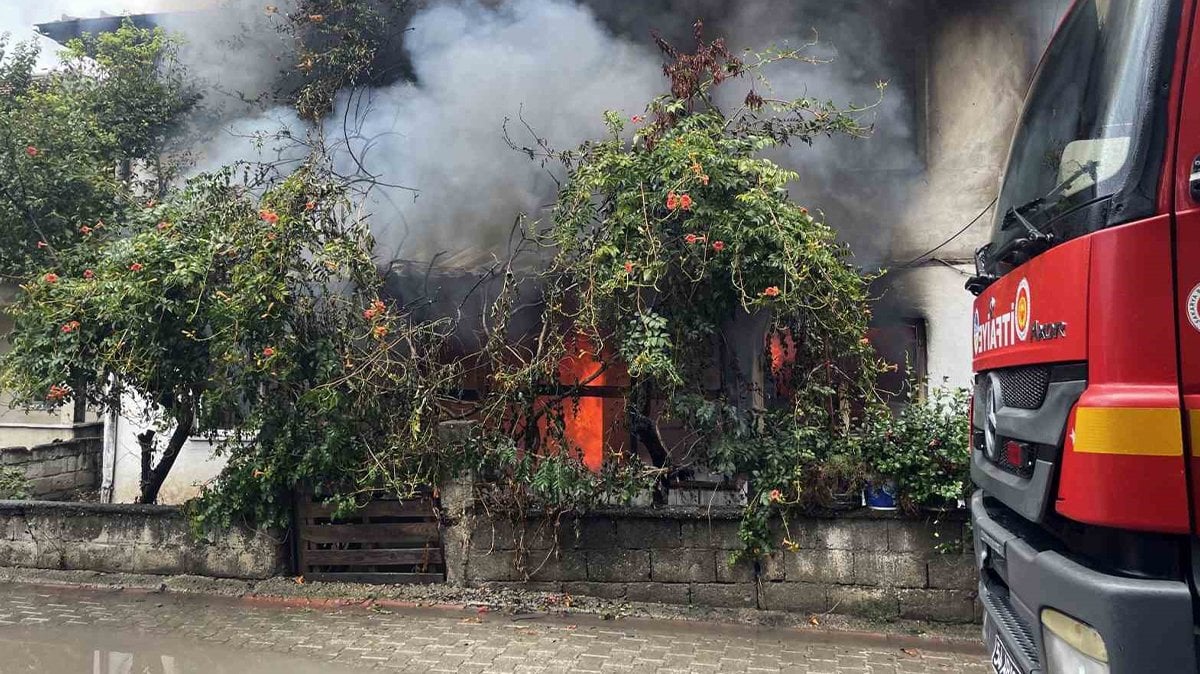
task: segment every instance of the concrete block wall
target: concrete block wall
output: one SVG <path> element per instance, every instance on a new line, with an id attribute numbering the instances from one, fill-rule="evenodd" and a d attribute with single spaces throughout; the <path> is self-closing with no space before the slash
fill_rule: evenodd
<path id="1" fill-rule="evenodd" d="M 284 569 L 286 558 L 279 538 L 268 533 L 235 528 L 212 536 L 212 540 L 198 540 L 191 535 L 187 518 L 179 508 L 169 506 L 51 502 L 45 501 L 0 501 L 0 566 L 157 574 L 188 574 L 218 577 L 254 579 L 267 578 Z"/>
<path id="2" fill-rule="evenodd" d="M 976 577 L 962 514 L 920 520 L 860 511 L 838 518 L 815 518 L 789 522 L 779 533 L 791 543 L 788 548 L 759 561 L 730 564 L 731 554 L 741 548 L 736 510 L 719 513 L 693 508 L 608 510 L 552 525 L 533 517 L 522 525 L 461 512 L 448 529 L 446 540 L 450 582 L 471 586 L 507 586 L 608 598 L 725 608 L 776 610 L 807 613 L 837 613 L 880 619 L 919 619 L 946 622 L 977 622 Z"/>
<path id="3" fill-rule="evenodd" d="M 14 468 L 23 472 L 30 483 L 31 497 L 39 499 L 52 500 L 65 498 L 83 491 L 98 490 L 100 485 L 102 458 L 102 439 L 98 437 L 85 437 L 72 440 L 29 447 L 16 447 L 0 448 L 0 467 Z"/>

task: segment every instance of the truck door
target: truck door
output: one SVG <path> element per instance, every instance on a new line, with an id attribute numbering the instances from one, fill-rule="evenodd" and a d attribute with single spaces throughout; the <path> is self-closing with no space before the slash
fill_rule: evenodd
<path id="1" fill-rule="evenodd" d="M 1191 26 L 1184 26 L 1188 52 L 1180 55 L 1183 86 L 1174 90 L 1183 92 L 1177 101 L 1172 101 L 1172 126 L 1177 121 L 1178 130 L 1175 155 L 1166 168 L 1173 188 L 1167 198 L 1173 199 L 1175 249 L 1176 317 L 1179 351 L 1180 388 L 1183 417 L 1184 446 L 1187 451 L 1191 500 L 1193 534 L 1200 519 L 1200 415 L 1200 57 L 1200 34 L 1195 25 L 1196 2 L 1190 0 L 1185 5 L 1185 17 L 1191 17 Z"/>

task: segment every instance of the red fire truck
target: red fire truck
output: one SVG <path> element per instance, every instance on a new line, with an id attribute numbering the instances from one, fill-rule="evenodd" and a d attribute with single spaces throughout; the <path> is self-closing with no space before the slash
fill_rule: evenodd
<path id="1" fill-rule="evenodd" d="M 1015 134 L 989 243 L 979 250 L 968 289 L 977 295 L 973 319 L 974 371 L 972 476 L 979 488 L 970 502 L 986 639 L 994 671 L 1063 674 L 1198 671 L 1200 542 L 1200 198 L 1200 0 L 1078 0 L 1062 22 L 1038 69 Z"/>

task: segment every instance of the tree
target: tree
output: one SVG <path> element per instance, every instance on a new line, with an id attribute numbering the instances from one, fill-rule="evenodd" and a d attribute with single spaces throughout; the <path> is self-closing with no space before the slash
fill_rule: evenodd
<path id="1" fill-rule="evenodd" d="M 292 41 L 295 51 L 295 72 L 281 78 L 281 87 L 302 118 L 318 122 L 331 111 L 338 96 L 362 86 L 384 86 L 402 78 L 411 78 L 412 72 L 400 38 L 404 32 L 411 0 L 298 0 L 283 20 L 276 23 L 277 30 Z"/>
<path id="2" fill-rule="evenodd" d="M 12 310 L 15 322 L 11 351 L 3 357 L 4 386 L 26 399 L 58 403 L 75 396 L 102 410 L 115 409 L 132 399 L 144 401 L 143 417 L 170 435 L 156 464 L 143 473 L 140 501 L 153 502 L 186 439 L 197 432 L 238 429 L 248 441 L 271 444 L 259 431 L 279 432 L 285 424 L 267 410 L 281 411 L 283 420 L 292 418 L 301 393 L 342 373 L 353 355 L 344 347 L 359 340 L 375 346 L 386 333 L 359 320 L 358 331 L 346 325 L 347 304 L 378 283 L 364 226 L 343 220 L 337 196 L 302 170 L 267 191 L 260 200 L 226 171 L 196 178 L 161 202 L 128 214 L 121 233 L 91 232 L 86 243 L 64 253 L 60 267 L 29 283 Z M 142 435 L 144 457 L 155 453 L 155 430 Z"/>
<path id="3" fill-rule="evenodd" d="M 86 253 L 88 242 L 123 236 L 133 213 L 165 191 L 178 166 L 171 153 L 199 99 L 176 60 L 177 44 L 160 30 L 141 30 L 127 22 L 114 32 L 71 41 L 62 52 L 60 68 L 45 75 L 33 75 L 38 52 L 31 44 L 0 45 L 0 147 L 0 278 L 26 283 L 26 292 L 35 292 L 40 284 L 82 273 L 82 265 L 101 266 Z M 67 363 L 63 354 L 50 352 L 41 367 L 59 371 L 62 378 L 36 392 L 28 387 L 38 376 L 7 375 L 17 404 L 39 400 L 61 405 L 76 398 L 70 392 L 87 366 Z M 30 334 L 16 336 L 29 346 Z"/>
<path id="4" fill-rule="evenodd" d="M 153 429 L 139 436 L 143 455 L 141 502 L 153 502 L 189 435 L 221 431 L 230 466 L 206 507 L 210 520 L 251 512 L 260 522 L 278 522 L 287 515 L 281 495 L 303 480 L 347 475 L 350 484 L 375 484 L 370 448 L 399 443 L 382 439 L 397 432 L 404 441 L 429 445 L 437 419 L 431 400 L 440 365 L 425 352 L 441 342 L 434 324 L 395 329 L 404 320 L 381 302 L 368 228 L 347 199 L 347 180 L 336 180 L 315 132 L 308 164 L 283 176 L 270 165 L 235 165 L 178 185 L 198 98 L 177 58 L 177 42 L 160 31 L 140 30 L 127 22 L 117 32 L 73 41 L 64 52 L 60 69 L 39 80 L 31 75 L 36 52 L 21 44 L 0 62 L 0 84 L 14 94 L 2 102 L 0 170 L 13 169 L 0 176 L 0 266 L 24 290 L 13 307 L 12 349 L 0 363 L 0 383 L 19 403 L 60 405 L 74 400 L 108 412 L 137 401 L 142 417 Z M 330 39 L 366 21 L 374 26 L 360 36 L 374 46 L 387 35 L 374 8 L 338 1 L 307 3 L 286 25 L 321 68 L 296 94 L 298 108 L 316 118 L 338 87 L 356 84 L 376 50 L 359 39 Z M 378 9 L 395 13 L 403 3 L 381 2 Z"/>
<path id="5" fill-rule="evenodd" d="M 168 151 L 199 99 L 176 60 L 177 44 L 160 30 L 141 30 L 127 22 L 116 32 L 71 41 L 63 51 L 60 69 L 34 77 L 37 49 L 30 44 L 9 45 L 0 40 L 0 198 L 0 277 L 22 279 L 59 264 L 60 256 L 94 228 L 121 222 L 127 210 L 161 192 L 175 175 Z M 136 163 L 144 170 L 135 175 L 132 170 Z"/>

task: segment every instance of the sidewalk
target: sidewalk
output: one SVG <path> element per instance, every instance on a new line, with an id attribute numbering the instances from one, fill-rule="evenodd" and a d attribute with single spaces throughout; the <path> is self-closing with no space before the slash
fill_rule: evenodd
<path id="1" fill-rule="evenodd" d="M 164 650 L 160 642 L 221 653 L 282 654 L 346 671 L 369 668 L 417 672 L 826 672 L 831 674 L 879 672 L 986 672 L 979 644 L 960 633 L 914 636 L 912 624 L 894 624 L 873 632 L 831 618 L 817 617 L 836 625 L 770 626 L 666 618 L 672 607 L 602 605 L 543 607 L 535 612 L 511 600 L 522 594 L 459 590 L 459 603 L 442 601 L 445 588 L 382 588 L 366 586 L 317 586 L 280 578 L 255 585 L 252 592 L 236 592 L 238 582 L 182 577 L 175 578 L 6 570 L 0 574 L 0 623 L 0 639 L 53 643 L 111 643 L 110 650 Z M 548 599 L 529 592 L 525 604 Z M 374 589 L 375 599 L 353 593 Z M 262 671 L 288 671 L 263 665 Z"/>

